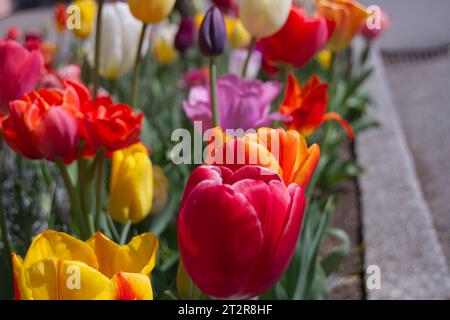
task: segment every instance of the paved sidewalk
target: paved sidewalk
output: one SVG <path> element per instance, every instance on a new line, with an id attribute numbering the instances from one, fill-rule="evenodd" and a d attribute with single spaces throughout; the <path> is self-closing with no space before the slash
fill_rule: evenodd
<path id="1" fill-rule="evenodd" d="M 425 57 L 421 55 L 398 56 L 393 59 L 385 59 L 387 76 L 407 139 L 408 145 L 414 158 L 417 173 L 427 202 L 430 208 L 439 238 L 448 262 L 450 262 L 450 190 L 449 186 L 450 176 L 450 58 L 447 51 L 431 56 Z"/>
<path id="2" fill-rule="evenodd" d="M 450 299 L 450 276 L 446 260 L 433 223 L 433 219 L 422 192 L 421 186 L 417 176 L 413 157 L 408 146 L 387 79 L 385 69 L 380 56 L 375 52 L 371 60 L 376 70 L 368 85 L 374 101 L 373 115 L 383 126 L 377 130 L 371 130 L 360 135 L 357 140 L 357 157 L 366 170 L 360 181 L 363 221 L 363 232 L 365 248 L 365 266 L 377 265 L 381 271 L 381 290 L 367 290 L 367 298 L 372 299 Z"/>

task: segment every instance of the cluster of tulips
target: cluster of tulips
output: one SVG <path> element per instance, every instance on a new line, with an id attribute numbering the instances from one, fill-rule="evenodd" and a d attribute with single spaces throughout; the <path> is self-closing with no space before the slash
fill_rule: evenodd
<path id="1" fill-rule="evenodd" d="M 271 290 L 288 269 L 291 260 L 300 254 L 299 238 L 309 226 L 303 224 L 305 211 L 314 197 L 312 192 L 324 170 L 320 165 L 321 153 L 328 157 L 335 132 L 354 139 L 355 131 L 334 102 L 338 91 L 336 69 L 342 68 L 339 58 L 357 34 L 362 33 L 369 43 L 389 27 L 387 15 L 383 12 L 378 29 L 368 28 L 371 13 L 353 0 L 316 0 L 314 13 L 292 0 L 236 0 L 218 1 L 132 0 L 121 2 L 75 0 L 68 6 L 60 4 L 55 7 L 55 26 L 60 35 L 73 31 L 80 47 L 72 60 L 82 58 L 84 65 L 65 63 L 56 66 L 62 50 L 38 34 L 26 34 L 22 43 L 19 28 L 11 28 L 0 44 L 0 93 L 2 148 L 12 150 L 20 157 L 44 164 L 54 163 L 57 170 L 50 179 L 63 182 L 70 204 L 70 223 L 56 228 L 67 232 L 46 230 L 33 239 L 23 259 L 16 253 L 8 235 L 7 211 L 0 209 L 3 250 L 10 254 L 15 299 L 109 299 L 130 300 L 153 299 L 152 270 L 161 263 L 164 271 L 176 269 L 177 274 L 157 297 L 247 299 L 260 296 Z M 184 74 L 163 84 L 186 90 L 187 94 L 174 113 L 182 112 L 192 132 L 212 134 L 215 138 L 208 141 L 203 165 L 188 168 L 182 194 L 171 184 L 167 168 L 172 156 L 170 148 L 162 149 L 147 142 L 153 128 L 171 125 L 159 118 L 159 111 L 168 108 L 162 99 L 157 110 L 147 111 L 148 83 L 162 81 L 156 78 L 148 80 L 148 65 L 168 66 L 179 61 L 190 62 L 176 65 Z M 313 74 L 303 83 L 298 74 L 314 61 L 319 62 L 323 74 Z M 156 231 L 144 223 L 155 218 L 164 211 L 164 226 Z M 70 29 L 74 5 L 78 9 L 80 26 Z M 229 55 L 228 73 L 220 76 L 224 54 Z M 177 242 L 170 241 L 170 221 L 176 225 Z M 178 246 L 172 258 L 165 257 L 171 246 Z M 344 130 L 329 126 L 328 121 L 338 121 Z M 231 135 L 228 130 L 241 130 L 245 135 Z M 118 83 L 125 87 L 126 95 L 118 93 Z M 317 141 L 321 126 L 326 139 Z M 264 70 L 266 81 L 256 79 Z M 190 68 L 196 58 L 198 69 Z M 150 61 L 144 60 L 151 49 Z M 177 203 L 169 205 L 168 197 Z M 149 159 L 157 159 L 158 166 Z"/>

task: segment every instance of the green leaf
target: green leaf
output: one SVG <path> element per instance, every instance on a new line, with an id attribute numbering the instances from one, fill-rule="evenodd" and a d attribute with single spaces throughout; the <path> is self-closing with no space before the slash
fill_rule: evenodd
<path id="1" fill-rule="evenodd" d="M 344 258 L 349 254 L 350 248 L 350 241 L 349 237 L 345 231 L 338 229 L 329 229 L 327 232 L 328 235 L 338 240 L 341 244 L 334 247 L 321 259 L 321 266 L 326 276 L 330 276 L 332 273 L 337 271 Z"/>

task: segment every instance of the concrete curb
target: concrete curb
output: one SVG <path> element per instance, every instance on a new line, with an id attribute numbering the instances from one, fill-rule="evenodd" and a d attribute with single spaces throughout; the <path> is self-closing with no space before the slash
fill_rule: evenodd
<path id="1" fill-rule="evenodd" d="M 363 230 L 365 249 L 365 268 L 375 264 L 381 271 L 381 289 L 367 290 L 367 299 L 450 299 L 450 273 L 432 221 L 431 213 L 424 198 L 416 172 L 413 159 L 407 145 L 406 140 L 386 78 L 383 64 L 377 49 L 374 53 L 370 58 L 375 71 L 367 86 L 371 92 L 374 102 L 372 114 L 382 125 L 381 129 L 371 130 L 360 135 L 357 140 L 356 149 L 358 160 L 366 169 L 365 174 L 359 179 L 363 217 Z"/>

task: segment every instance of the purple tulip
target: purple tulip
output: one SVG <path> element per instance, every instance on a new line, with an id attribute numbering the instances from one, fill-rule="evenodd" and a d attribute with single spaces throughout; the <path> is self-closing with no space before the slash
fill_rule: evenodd
<path id="1" fill-rule="evenodd" d="M 189 48 L 192 44 L 194 40 L 196 33 L 196 28 L 195 23 L 192 18 L 188 17 L 183 17 L 180 23 L 179 29 L 176 35 L 175 40 L 175 47 L 178 51 L 183 52 Z"/>
<path id="2" fill-rule="evenodd" d="M 239 77 L 234 75 L 225 75 L 218 79 L 217 85 L 218 105 L 218 116 L 220 125 L 223 130 L 230 129 L 242 129 L 245 131 L 249 129 L 255 129 L 270 125 L 273 120 L 282 120 L 282 116 L 278 113 L 270 113 L 270 107 L 272 103 L 279 94 L 282 86 L 279 82 L 271 81 L 264 83 L 258 80 L 252 81 L 243 80 Z M 209 84 L 200 86 L 196 86 L 191 89 L 188 101 L 183 101 L 183 107 L 188 117 L 193 121 L 202 121 L 202 131 L 212 128 L 212 115 L 210 101 Z"/>
<path id="3" fill-rule="evenodd" d="M 212 6 L 207 12 L 201 25 L 199 35 L 199 45 L 202 52 L 205 56 L 211 57 L 220 55 L 224 52 L 227 45 L 227 36 L 225 23 L 223 14 L 218 7 Z"/>

